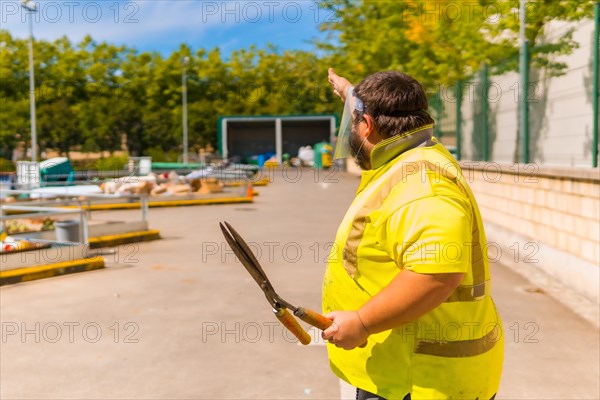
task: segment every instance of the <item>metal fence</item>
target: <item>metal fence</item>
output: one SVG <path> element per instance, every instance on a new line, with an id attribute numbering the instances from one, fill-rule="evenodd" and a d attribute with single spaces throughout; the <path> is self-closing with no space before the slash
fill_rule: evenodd
<path id="1" fill-rule="evenodd" d="M 468 81 L 458 82 L 455 86 L 441 90 L 431 102 L 432 111 L 437 121 L 436 134 L 445 144 L 456 147 L 457 158 L 475 160 L 515 163 L 520 162 L 529 162 L 548 165 L 598 168 L 598 131 L 600 3 L 596 3 L 594 19 L 581 21 L 576 25 L 565 23 L 551 24 L 546 34 L 550 40 L 564 34 L 574 26 L 573 39 L 580 44 L 570 55 L 557 57 L 554 61 L 565 63 L 568 67 L 558 76 L 548 69 L 525 68 L 528 83 L 526 91 L 522 91 L 523 75 L 519 72 L 512 72 L 496 75 L 499 66 L 482 65 L 480 71 Z M 507 63 L 518 63 L 518 59 L 506 59 Z M 529 56 L 525 64 L 530 65 Z"/>
<path id="2" fill-rule="evenodd" d="M 8 220 L 41 219 L 48 217 L 58 217 L 75 214 L 79 214 L 80 236 L 80 242 L 88 245 L 90 222 L 92 218 L 92 206 L 110 204 L 116 201 L 126 203 L 139 202 L 141 213 L 140 223 L 147 229 L 149 201 L 146 194 L 115 195 L 101 194 L 94 194 L 82 196 L 77 196 L 59 191 L 53 192 L 49 191 L 43 193 L 53 197 L 0 205 L 0 231 L 7 231 L 5 225 Z M 26 195 L 30 196 L 36 192 L 29 190 L 6 190 L 5 195 Z M 117 225 L 126 225 L 125 221 L 120 220 L 110 220 L 94 221 L 108 223 L 113 228 Z M 49 240 L 37 238 L 35 234 L 30 232 L 30 240 L 37 241 L 56 242 L 56 240 Z M 20 237 L 24 234 L 16 233 L 11 236 Z"/>

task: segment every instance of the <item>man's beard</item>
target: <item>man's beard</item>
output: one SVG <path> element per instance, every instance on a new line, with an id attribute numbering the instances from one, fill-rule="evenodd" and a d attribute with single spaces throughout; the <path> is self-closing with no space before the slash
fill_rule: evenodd
<path id="1" fill-rule="evenodd" d="M 357 164 L 361 169 L 366 170 L 370 170 L 370 158 L 364 146 L 364 142 L 367 138 L 361 138 L 354 126 L 351 129 L 351 133 L 349 141 L 351 153 Z"/>

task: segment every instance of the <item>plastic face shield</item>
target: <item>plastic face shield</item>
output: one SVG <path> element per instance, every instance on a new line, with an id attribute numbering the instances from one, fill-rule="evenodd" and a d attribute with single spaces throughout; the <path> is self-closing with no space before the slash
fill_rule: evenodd
<path id="1" fill-rule="evenodd" d="M 355 111 L 364 112 L 364 106 L 362 101 L 355 95 L 353 86 L 351 87 L 346 94 L 346 98 L 344 106 L 344 109 L 340 123 L 334 155 L 334 160 L 352 157 L 350 143 L 351 132 L 353 121 L 353 115 Z"/>

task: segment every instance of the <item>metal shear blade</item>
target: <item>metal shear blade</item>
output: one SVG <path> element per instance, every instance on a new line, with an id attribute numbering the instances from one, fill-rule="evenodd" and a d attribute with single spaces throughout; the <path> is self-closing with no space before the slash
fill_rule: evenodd
<path id="1" fill-rule="evenodd" d="M 272 307 L 276 309 L 284 307 L 295 310 L 295 307 L 278 296 L 264 271 L 248 245 L 244 240 L 231 225 L 225 222 L 225 226 L 220 222 L 221 229 L 226 240 L 242 264 L 261 288 Z"/>
<path id="2" fill-rule="evenodd" d="M 274 313 L 281 323 L 297 337 L 303 345 L 310 343 L 311 339 L 310 335 L 302 328 L 294 317 L 295 316 L 307 323 L 320 329 L 324 330 L 331 326 L 332 321 L 324 316 L 312 310 L 301 307 L 296 307 L 279 297 L 261 266 L 248 245 L 231 225 L 226 222 L 220 223 L 220 227 L 227 242 L 237 257 L 264 292 L 265 296 L 273 308 Z M 286 309 L 292 310 L 293 314 L 289 313 Z"/>

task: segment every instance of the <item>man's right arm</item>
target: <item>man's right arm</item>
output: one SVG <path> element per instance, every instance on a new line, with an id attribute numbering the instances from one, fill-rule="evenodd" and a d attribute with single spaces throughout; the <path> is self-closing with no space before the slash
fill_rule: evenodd
<path id="1" fill-rule="evenodd" d="M 346 78 L 339 76 L 334 72 L 333 68 L 328 68 L 328 81 L 332 86 L 334 94 L 341 98 L 342 101 L 345 102 L 347 93 L 352 86 L 352 85 Z"/>

